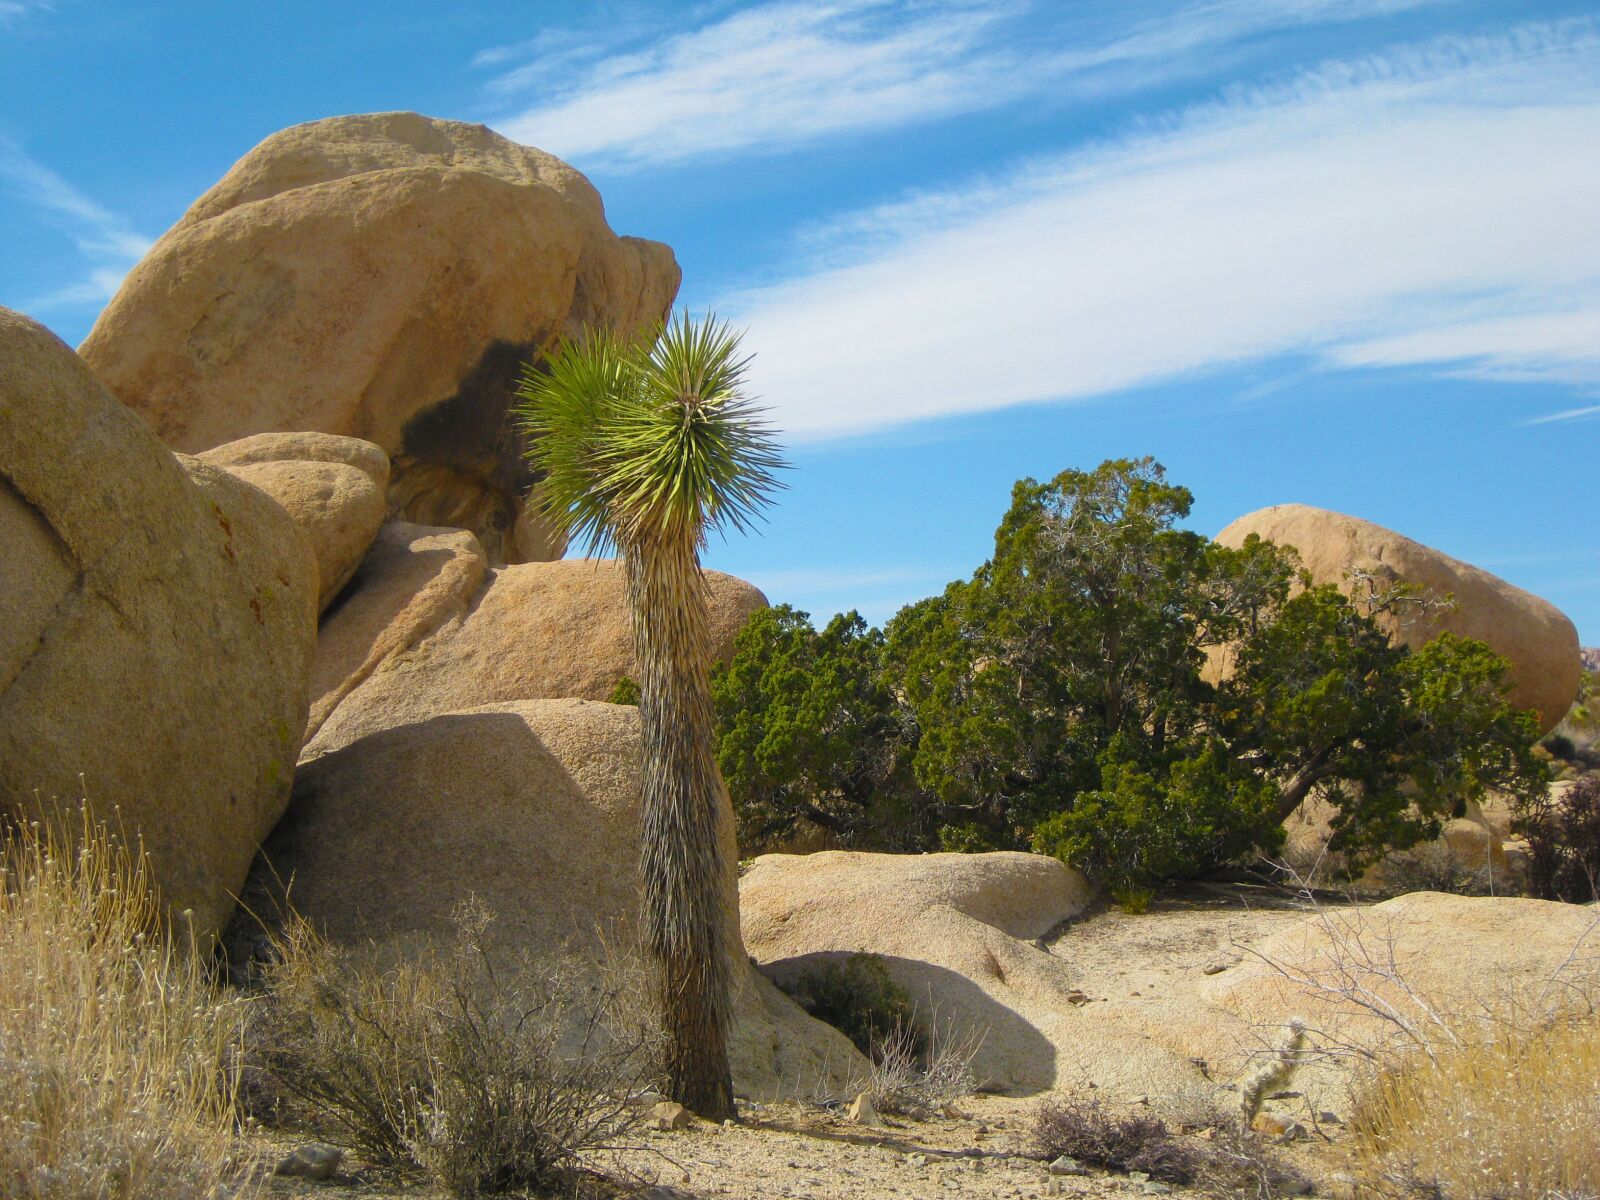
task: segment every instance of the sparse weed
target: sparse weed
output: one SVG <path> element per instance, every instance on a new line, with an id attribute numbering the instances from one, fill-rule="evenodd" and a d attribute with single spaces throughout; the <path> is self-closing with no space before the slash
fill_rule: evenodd
<path id="1" fill-rule="evenodd" d="M 984 1040 L 983 1031 L 958 1032 L 947 1027 L 941 1029 L 936 1014 L 929 1022 L 929 1033 L 907 1027 L 896 1028 L 890 1036 L 872 1047 L 873 1071 L 868 1079 L 851 1087 L 852 1094 L 867 1091 L 880 1112 L 919 1115 L 938 1113 L 946 1106 L 974 1091 L 975 1081 L 971 1065 Z"/>

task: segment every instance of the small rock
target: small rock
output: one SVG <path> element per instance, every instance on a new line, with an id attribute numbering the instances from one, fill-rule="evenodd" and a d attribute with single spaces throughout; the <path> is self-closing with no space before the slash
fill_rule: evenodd
<path id="1" fill-rule="evenodd" d="M 1075 1159 L 1065 1154 L 1050 1163 L 1047 1169 L 1052 1176 L 1085 1176 L 1089 1173 L 1087 1169 Z"/>
<path id="2" fill-rule="evenodd" d="M 1279 1141 L 1287 1141 L 1293 1138 L 1299 1130 L 1298 1124 L 1290 1118 L 1275 1113 L 1258 1113 L 1251 1123 L 1251 1128 L 1256 1132 Z"/>
<path id="3" fill-rule="evenodd" d="M 690 1125 L 692 1117 L 688 1110 L 680 1104 L 670 1101 L 661 1101 L 652 1108 L 650 1118 L 653 1127 L 661 1131 L 683 1130 Z"/>
<path id="4" fill-rule="evenodd" d="M 883 1127 L 883 1121 L 869 1093 L 863 1092 L 856 1097 L 847 1110 L 846 1116 L 851 1122 L 872 1127 Z"/>
<path id="5" fill-rule="evenodd" d="M 1203 973 L 1208 976 L 1217 974 L 1227 970 L 1231 967 L 1231 963 L 1224 960 L 1212 960 L 1203 967 Z"/>
<path id="6" fill-rule="evenodd" d="M 1342 1120 L 1337 1113 L 1325 1110 L 1318 1113 L 1318 1120 L 1324 1123 L 1338 1125 L 1343 1124 Z"/>
<path id="7" fill-rule="evenodd" d="M 1166 1184 L 1156 1181 L 1148 1181 L 1142 1184 L 1141 1189 L 1142 1194 L 1149 1195 L 1155 1195 L 1168 1194 L 1173 1191 L 1172 1187 Z"/>
<path id="8" fill-rule="evenodd" d="M 928 1159 L 925 1154 L 917 1153 L 907 1154 L 905 1158 L 907 1165 L 917 1168 L 927 1167 Z"/>
<path id="9" fill-rule="evenodd" d="M 299 1147 L 279 1162 L 275 1170 L 277 1175 L 316 1181 L 326 1181 L 333 1175 L 342 1159 L 343 1149 L 322 1143 L 309 1143 Z"/>
<path id="10" fill-rule="evenodd" d="M 1130 1171 L 1128 1174 L 1128 1179 L 1135 1184 L 1143 1184 L 1148 1182 L 1150 1177 L 1147 1172 L 1139 1171 Z"/>
<path id="11" fill-rule="evenodd" d="M 1090 1002 L 1090 997 L 1082 991 L 1077 989 L 1073 989 L 1067 993 L 1065 999 L 1070 1003 L 1076 1006 L 1081 1006 Z"/>

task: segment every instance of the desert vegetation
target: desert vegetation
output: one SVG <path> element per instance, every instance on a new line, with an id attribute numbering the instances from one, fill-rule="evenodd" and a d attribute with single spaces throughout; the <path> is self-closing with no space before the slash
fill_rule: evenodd
<path id="1" fill-rule="evenodd" d="M 590 958 L 558 954 L 524 962 L 497 962 L 481 936 L 495 915 L 475 904 L 462 909 L 451 937 L 386 963 L 372 954 L 335 948 L 300 919 L 293 919 L 279 935 L 252 1013 L 245 1107 L 272 1126 L 313 1134 L 356 1153 L 367 1166 L 394 1179 L 428 1180 L 459 1197 L 574 1189 L 602 1172 L 606 1154 L 637 1145 L 644 1116 L 633 1099 L 656 1084 L 661 1046 L 647 985 L 637 970 L 603 970 Z"/>
<path id="2" fill-rule="evenodd" d="M 0 837 L 0 1192 L 17 1200 L 205 1200 L 234 1194 L 252 1175 L 234 1138 L 235 1098 L 248 1006 L 213 985 L 180 920 L 176 929 L 164 913 L 144 853 L 92 818 L 86 808 L 76 814 L 8 825 Z"/>
<path id="3" fill-rule="evenodd" d="M 667 1035 L 667 1091 L 704 1116 L 720 1120 L 735 1114 L 727 1045 L 731 1011 L 725 892 L 734 865 L 727 858 L 708 671 L 708 614 L 699 556 L 710 531 L 746 528 L 770 497 L 781 460 L 743 385 L 749 361 L 732 329 L 711 319 L 696 323 L 686 314 L 653 336 L 631 341 L 594 329 L 528 368 L 520 393 L 531 462 L 543 475 L 538 501 L 551 524 L 593 551 L 615 545 L 625 559 L 643 733 L 644 788 L 641 863 L 645 940 L 658 965 L 659 1010 Z"/>
<path id="4" fill-rule="evenodd" d="M 1507 664 L 1483 643 L 1443 634 L 1416 651 L 1392 643 L 1375 618 L 1450 601 L 1398 582 L 1346 592 L 1302 575 L 1293 551 L 1252 537 L 1235 549 L 1180 528 L 1192 498 L 1151 459 L 1109 461 L 1092 471 L 1066 470 L 1048 483 L 1021 480 L 996 533 L 994 556 L 969 578 L 900 611 L 881 632 L 848 613 L 815 630 L 806 615 L 783 607 L 755 615 L 715 683 L 722 767 L 732 790 L 745 846 L 759 849 L 816 829 L 836 845 L 879 850 L 1032 849 L 1060 856 L 1136 904 L 1156 885 L 1276 849 L 1285 818 L 1314 793 L 1333 807 L 1330 847 L 1354 867 L 1438 833 L 1440 822 L 1493 791 L 1531 807 L 1545 794 L 1546 772 L 1532 750 L 1537 728 L 1507 700 Z"/>

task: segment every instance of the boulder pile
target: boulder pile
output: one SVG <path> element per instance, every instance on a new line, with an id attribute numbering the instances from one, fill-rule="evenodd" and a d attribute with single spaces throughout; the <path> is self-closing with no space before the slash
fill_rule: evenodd
<path id="1" fill-rule="evenodd" d="M 308 682 L 315 640 L 320 568 L 297 522 L 267 495 L 223 469 L 169 452 L 140 418 L 109 396 L 69 347 L 23 315 L 0 309 L 0 647 L 0 808 L 17 815 L 89 798 L 103 819 L 142 839 L 173 908 L 190 911 L 201 937 L 220 931 L 260 840 L 269 832 L 287 805 L 306 718 Z"/>
<path id="2" fill-rule="evenodd" d="M 112 393 L 148 420 L 159 438 L 175 450 L 196 454 L 256 433 L 312 431 L 369 440 L 389 455 L 388 512 L 411 522 L 472 530 L 495 563 L 558 558 L 562 550 L 536 522 L 519 522 L 530 478 L 505 410 L 524 363 L 561 337 L 598 324 L 631 333 L 662 319 L 675 296 L 681 273 L 668 246 L 612 233 L 598 193 L 580 173 L 543 151 L 518 145 L 484 127 L 401 112 L 331 118 L 293 127 L 268 137 L 195 202 L 130 275 L 81 346 L 83 360 Z"/>

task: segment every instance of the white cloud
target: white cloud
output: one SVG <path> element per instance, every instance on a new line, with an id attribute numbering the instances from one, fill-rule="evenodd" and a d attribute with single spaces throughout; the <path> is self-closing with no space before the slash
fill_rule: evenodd
<path id="1" fill-rule="evenodd" d="M 1600 418 L 1600 405 L 1589 405 L 1565 410 L 1528 420 L 1525 424 L 1534 425 Z"/>
<path id="2" fill-rule="evenodd" d="M 62 177 L 34 159 L 14 143 L 0 135 L 0 181 L 66 231 L 83 259 L 90 265 L 85 278 L 23 303 L 27 311 L 38 311 L 103 303 L 114 294 L 127 272 L 149 249 L 153 240 L 132 230 L 126 221 L 84 195 Z"/>
<path id="3" fill-rule="evenodd" d="M 54 7 L 50 0 L 0 0 L 0 24 L 4 24 L 33 12 L 48 11 Z"/>
<path id="4" fill-rule="evenodd" d="M 1359 61 L 1331 63 L 1270 89 L 1233 92 L 1222 101 L 1146 124 L 1128 136 L 942 195 L 919 197 L 836 223 L 819 264 L 771 287 L 729 299 L 720 307 L 748 327 L 757 356 L 753 380 L 792 437 L 808 439 L 894 426 L 918 419 L 1093 394 L 1266 356 L 1312 353 L 1335 365 L 1442 364 L 1570 381 L 1593 376 L 1600 278 L 1600 24 L 1530 26 L 1498 39 L 1448 39 Z"/>
<path id="5" fill-rule="evenodd" d="M 1147 1 L 1075 10 L 1024 0 L 789 0 L 758 5 L 627 53 L 569 34 L 550 31 L 519 47 L 500 47 L 478 54 L 473 65 L 497 67 L 524 55 L 533 60 L 495 78 L 489 90 L 502 100 L 525 92 L 538 96 L 533 104 L 495 124 L 506 135 L 583 163 L 626 167 L 744 151 L 784 150 L 830 137 L 985 110 L 1044 93 L 1057 100 L 1215 68 L 1215 51 L 1266 31 L 1314 23 L 1369 18 L 1445 0 L 1199 0 L 1176 10 Z"/>

